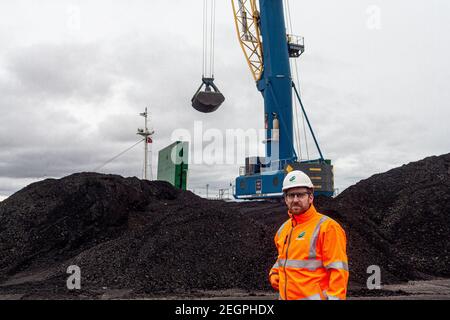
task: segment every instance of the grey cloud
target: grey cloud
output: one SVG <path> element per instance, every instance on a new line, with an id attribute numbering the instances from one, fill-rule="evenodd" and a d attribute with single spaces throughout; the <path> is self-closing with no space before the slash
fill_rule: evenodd
<path id="1" fill-rule="evenodd" d="M 112 71 L 105 59 L 100 47 L 96 45 L 59 45 L 41 44 L 28 47 L 10 53 L 8 70 L 17 87 L 16 91 L 27 96 L 33 95 L 42 99 L 53 98 L 51 99 L 62 98 L 67 99 L 73 96 L 82 99 L 89 100 L 105 96 L 110 93 L 113 77 Z"/>

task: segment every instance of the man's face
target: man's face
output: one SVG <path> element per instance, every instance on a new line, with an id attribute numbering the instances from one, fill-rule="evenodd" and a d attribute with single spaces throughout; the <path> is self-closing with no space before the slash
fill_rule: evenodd
<path id="1" fill-rule="evenodd" d="M 313 193 L 306 188 L 300 187 L 298 188 L 294 188 L 287 190 L 285 197 L 285 201 L 288 208 L 291 213 L 295 215 L 303 213 L 308 210 L 313 201 Z"/>

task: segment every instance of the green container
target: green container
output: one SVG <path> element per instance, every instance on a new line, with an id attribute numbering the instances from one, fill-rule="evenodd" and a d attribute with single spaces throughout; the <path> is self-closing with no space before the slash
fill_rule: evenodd
<path id="1" fill-rule="evenodd" d="M 158 169 L 157 180 L 166 181 L 170 183 L 175 187 L 186 191 L 187 185 L 188 163 L 189 144 L 186 142 L 178 141 L 170 145 L 159 151 L 158 162 Z"/>

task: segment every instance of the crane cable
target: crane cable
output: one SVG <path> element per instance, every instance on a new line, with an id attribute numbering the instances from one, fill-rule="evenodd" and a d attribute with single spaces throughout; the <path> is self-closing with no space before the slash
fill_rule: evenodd
<path id="1" fill-rule="evenodd" d="M 300 124 L 298 119 L 298 109 L 297 100 L 293 94 L 294 110 L 294 115 L 295 119 L 294 123 L 294 127 L 296 139 L 297 148 L 299 152 L 300 158 L 301 161 L 303 158 L 303 154 L 302 152 L 301 141 Z M 293 30 L 292 21 L 290 11 L 290 4 L 289 0 L 285 0 L 285 14 L 287 22 L 288 29 L 288 33 L 292 35 Z M 290 59 L 291 70 L 294 70 L 294 65 L 295 67 L 297 77 L 292 81 L 298 80 L 298 78 L 297 61 L 295 60 L 293 64 Z M 305 136 L 305 140 L 306 142 L 306 138 Z"/>
<path id="2" fill-rule="evenodd" d="M 300 156 L 302 159 L 300 135 L 300 125 L 298 122 L 298 111 L 299 107 L 297 103 L 297 98 L 296 100 L 294 96 L 294 101 L 295 123 L 299 132 L 295 133 L 298 135 L 298 140 L 297 142 L 299 150 Z M 303 132 L 305 139 L 305 143 L 307 160 L 310 160 L 309 148 L 308 143 L 308 137 L 306 132 L 306 128 L 305 117 L 302 111 L 300 113 L 302 117 L 302 122 Z M 290 7 L 290 0 L 285 0 L 286 4 L 285 6 L 286 10 L 286 18 L 288 21 L 288 30 L 290 29 L 289 33 L 292 33 L 293 28 L 292 23 Z M 300 79 L 298 69 L 298 64 L 296 58 L 293 64 L 295 68 L 295 79 L 292 81 L 296 82 L 296 86 L 299 93 L 300 91 Z"/>
<path id="3" fill-rule="evenodd" d="M 111 162 L 115 160 L 121 156 L 135 147 L 143 141 L 145 140 L 145 138 L 140 140 L 125 150 L 121 152 L 115 156 L 105 162 L 101 165 L 97 167 L 93 170 L 95 172 L 99 170 Z"/>
<path id="4" fill-rule="evenodd" d="M 203 68 L 203 77 L 211 78 L 214 77 L 214 69 L 215 41 L 215 21 L 216 17 L 215 13 L 216 9 L 216 4 L 215 0 L 203 0 L 203 56 L 202 60 Z"/>
<path id="5" fill-rule="evenodd" d="M 292 97 L 294 105 L 293 112 L 294 110 L 294 117 L 295 121 L 293 122 L 294 128 L 294 133 L 295 137 L 294 138 L 298 152 L 299 157 L 300 155 L 300 161 L 302 158 L 302 152 L 300 140 L 300 132 L 298 119 L 297 104 L 297 100 L 296 100 L 294 95 L 292 95 Z M 292 23 L 290 19 L 290 16 L 288 12 L 289 5 L 288 0 L 285 0 L 284 11 L 286 19 L 287 25 L 287 32 L 288 34 L 292 34 Z M 291 70 L 293 70 L 293 66 L 292 59 L 289 59 L 289 62 Z"/>
<path id="6" fill-rule="evenodd" d="M 207 14 L 206 15 L 207 5 L 207 0 L 203 0 L 203 45 L 202 67 L 202 77 L 205 77 L 206 69 L 206 47 L 207 49 L 206 42 L 206 32 L 207 24 L 206 20 Z"/>
<path id="7" fill-rule="evenodd" d="M 214 77 L 214 66 L 215 46 L 215 4 L 216 4 L 215 0 L 211 0 L 212 3 L 211 8 L 211 55 L 210 62 L 211 66 L 210 69 L 211 73 L 211 77 Z"/>

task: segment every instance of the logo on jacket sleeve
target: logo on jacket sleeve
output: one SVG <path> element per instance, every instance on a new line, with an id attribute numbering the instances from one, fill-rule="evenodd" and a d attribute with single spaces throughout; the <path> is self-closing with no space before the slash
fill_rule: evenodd
<path id="1" fill-rule="evenodd" d="M 304 240 L 305 238 L 305 236 L 306 232 L 304 231 L 300 233 L 299 236 L 295 239 L 298 240 Z"/>

